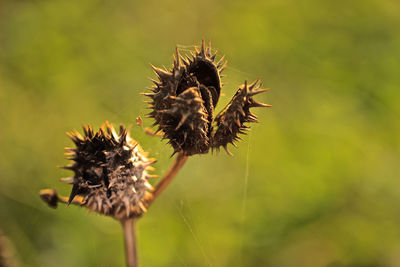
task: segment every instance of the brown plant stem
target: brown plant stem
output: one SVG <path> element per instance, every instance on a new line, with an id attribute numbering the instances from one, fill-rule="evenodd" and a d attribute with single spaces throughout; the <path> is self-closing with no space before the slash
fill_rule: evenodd
<path id="1" fill-rule="evenodd" d="M 125 246 L 126 262 L 126 266 L 129 267 L 137 267 L 138 265 L 137 250 L 136 240 L 135 223 L 136 218 L 128 218 L 130 219 L 121 220 L 121 222 L 123 230 Z"/>
<path id="2" fill-rule="evenodd" d="M 168 185 L 173 179 L 188 159 L 188 156 L 185 156 L 183 152 L 179 152 L 175 161 L 168 171 L 157 185 L 153 193 L 153 197 L 151 201 L 152 202 L 163 192 Z"/>

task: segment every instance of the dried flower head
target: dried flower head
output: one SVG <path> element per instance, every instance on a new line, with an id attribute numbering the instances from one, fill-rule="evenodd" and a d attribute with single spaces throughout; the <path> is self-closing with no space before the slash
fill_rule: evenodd
<path id="1" fill-rule="evenodd" d="M 169 71 L 152 66 L 160 81 L 153 80 L 155 85 L 152 89 L 152 93 L 145 93 L 147 97 L 151 98 L 150 107 L 151 111 L 148 115 L 156 120 L 154 125 L 158 125 L 158 131 L 164 131 L 164 138 L 168 139 L 175 152 L 183 152 L 186 156 L 207 153 L 209 149 L 223 147 L 227 150 L 227 145 L 239 139 L 238 134 L 243 133 L 248 128 L 244 123 L 257 121 L 256 116 L 250 112 L 250 107 L 268 107 L 269 105 L 258 102 L 253 99 L 253 95 L 266 91 L 266 89 L 260 89 L 259 79 L 248 87 L 246 82 L 239 89 L 228 105 L 214 118 L 214 111 L 219 99 L 222 86 L 220 76 L 226 65 L 223 57 L 216 63 L 216 53 L 212 53 L 211 44 L 206 47 L 203 40 L 200 52 L 195 46 L 195 51 L 185 58 L 179 54 L 178 48 L 175 54 L 173 68 Z"/>
<path id="2" fill-rule="evenodd" d="M 119 134 L 117 134 L 111 125 L 105 122 L 96 134 L 90 126 L 84 126 L 84 137 L 75 131 L 68 134 L 77 147 L 73 148 L 66 148 L 67 154 L 75 163 L 62 167 L 74 171 L 74 176 L 61 179 L 74 185 L 73 186 L 68 202 L 70 204 L 77 195 L 81 196 L 83 205 L 96 212 L 111 216 L 120 220 L 132 217 L 140 216 L 146 209 L 147 204 L 151 197 L 152 186 L 148 182 L 150 166 L 155 160 L 146 158 L 147 154 L 141 148 L 137 142 L 130 138 L 127 130 L 121 124 Z M 54 200 L 54 196 L 48 199 Z"/>

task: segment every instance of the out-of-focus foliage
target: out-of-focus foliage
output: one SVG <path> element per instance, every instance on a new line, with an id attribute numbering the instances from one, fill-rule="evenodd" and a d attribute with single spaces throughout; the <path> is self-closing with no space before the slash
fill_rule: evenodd
<path id="1" fill-rule="evenodd" d="M 156 174 L 164 173 L 173 159 L 169 159 L 172 149 L 159 139 L 146 136 L 135 124 L 135 117 L 147 113 L 141 92 L 151 85 L 147 78 L 153 76 L 149 63 L 170 66 L 175 44 L 179 44 L 182 52 L 206 38 L 229 60 L 224 81 L 226 85 L 217 110 L 224 106 L 244 79 L 262 78 L 264 85 L 273 89 L 258 99 L 274 106 L 270 109 L 256 109 L 260 121 L 229 158 L 226 154 L 196 156 L 190 159 L 178 177 L 138 224 L 139 257 L 142 266 L 250 266 L 295 267 L 344 266 L 400 266 L 400 154 L 400 60 L 400 3 L 396 0 L 319 1 L 315 0 L 229 1 L 114 1 L 82 0 L 78 1 L 2 0 L 0 8 L 0 227 L 12 242 L 19 262 L 27 266 L 124 266 L 122 231 L 117 222 L 72 206 L 50 210 L 38 197 L 39 188 L 56 188 L 66 196 L 71 188 L 57 180 L 71 174 L 55 167 L 64 164 L 63 147 L 72 145 L 64 133 L 89 122 L 98 128 L 105 119 L 115 124 L 132 124 L 132 136 L 158 160 Z M 143 120 L 149 126 L 153 121 Z"/>

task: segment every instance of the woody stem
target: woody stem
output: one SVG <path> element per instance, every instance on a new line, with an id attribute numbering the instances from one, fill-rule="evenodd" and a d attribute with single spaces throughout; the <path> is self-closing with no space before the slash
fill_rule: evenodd
<path id="1" fill-rule="evenodd" d="M 128 218 L 130 219 L 121 220 L 124 236 L 125 246 L 126 262 L 126 266 L 129 267 L 138 267 L 137 249 L 136 242 L 135 222 L 135 218 Z"/>
<path id="2" fill-rule="evenodd" d="M 175 160 L 175 161 L 168 171 L 161 180 L 156 187 L 153 193 L 153 197 L 152 201 L 154 201 L 165 189 L 173 179 L 188 159 L 188 156 L 186 156 L 181 152 L 180 152 Z"/>

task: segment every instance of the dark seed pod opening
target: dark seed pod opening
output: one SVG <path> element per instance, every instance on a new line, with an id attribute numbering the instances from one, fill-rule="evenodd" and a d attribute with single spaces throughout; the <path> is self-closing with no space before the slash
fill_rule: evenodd
<path id="1" fill-rule="evenodd" d="M 207 57 L 207 55 L 202 55 L 201 53 L 195 57 L 192 63 L 187 66 L 187 73 L 184 72 L 180 81 L 178 84 L 176 94 L 178 95 L 188 88 L 198 84 L 202 85 L 206 88 L 211 92 L 212 100 L 212 104 L 215 109 L 218 102 L 220 94 L 221 89 L 220 72 L 217 67 L 214 63 L 211 58 Z M 187 81 L 192 81 L 191 83 Z"/>

